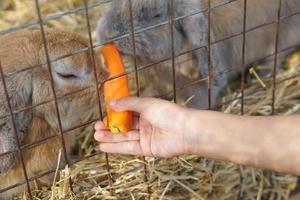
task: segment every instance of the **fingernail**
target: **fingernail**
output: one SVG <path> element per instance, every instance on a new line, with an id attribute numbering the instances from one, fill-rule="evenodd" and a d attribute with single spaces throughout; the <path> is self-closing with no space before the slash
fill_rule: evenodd
<path id="1" fill-rule="evenodd" d="M 104 152 L 105 152 L 105 146 L 104 148 L 105 144 L 101 144 L 101 142 L 99 145 L 99 149 Z"/>
<path id="2" fill-rule="evenodd" d="M 98 125 L 99 122 L 97 122 L 96 124 L 95 122 L 94 129 L 95 130 L 99 129 L 98 128 L 97 129 Z"/>
<path id="3" fill-rule="evenodd" d="M 98 135 L 98 134 L 97 130 L 94 134 L 94 139 L 99 142 L 100 142 Z"/>
<path id="4" fill-rule="evenodd" d="M 115 100 L 111 100 L 109 103 L 110 106 L 112 107 L 116 105 L 117 103 L 117 101 Z"/>

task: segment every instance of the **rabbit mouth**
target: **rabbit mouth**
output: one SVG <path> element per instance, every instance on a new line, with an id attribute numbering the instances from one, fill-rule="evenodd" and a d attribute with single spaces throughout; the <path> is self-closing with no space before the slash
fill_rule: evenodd
<path id="1" fill-rule="evenodd" d="M 12 153 L 12 154 L 5 155 L 2 159 L 1 157 L 2 160 L 0 166 L 0 175 L 6 172 L 14 165 L 16 161 L 15 157 L 17 156 L 16 153 Z"/>

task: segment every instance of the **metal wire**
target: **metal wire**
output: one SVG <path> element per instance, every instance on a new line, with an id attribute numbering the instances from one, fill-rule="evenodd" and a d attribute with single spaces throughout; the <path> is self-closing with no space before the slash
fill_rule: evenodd
<path id="1" fill-rule="evenodd" d="M 275 47 L 274 64 L 273 68 L 273 72 L 272 79 L 273 79 L 272 84 L 272 115 L 276 114 L 275 113 L 275 109 L 276 91 L 276 82 L 277 66 L 278 48 L 280 32 L 280 25 L 281 19 L 280 21 L 281 16 L 282 0 L 279 0 L 278 10 L 277 14 L 276 27 L 276 32 Z"/>
<path id="2" fill-rule="evenodd" d="M 14 115 L 15 114 L 40 106 L 44 104 L 49 103 L 54 101 L 54 99 L 49 99 L 49 100 L 41 102 L 37 104 L 28 106 L 14 111 Z M 156 62 L 148 64 L 138 68 L 137 71 L 141 71 L 154 66 L 155 65 L 168 61 L 172 58 L 171 57 L 167 57 L 160 60 Z M 124 76 L 128 75 L 132 73 L 135 73 L 135 70 L 129 70 L 128 72 L 121 74 L 120 75 L 111 77 L 103 82 L 100 82 L 97 86 L 102 87 L 105 82 Z M 228 70 L 212 72 L 212 76 L 216 75 L 218 76 L 229 72 L 230 71 L 239 70 L 238 68 L 228 66 L 227 69 Z M 56 99 L 60 99 L 89 89 L 93 87 L 87 87 L 82 89 L 73 91 L 64 95 L 56 97 L 58 98 Z M 175 56 L 177 57 L 191 53 L 198 50 L 207 47 L 205 46 L 200 46 L 202 47 L 197 47 L 180 53 Z M 300 46 L 300 44 L 296 44 L 280 50 L 276 53 L 279 54 L 285 52 L 298 47 Z M 271 54 L 261 57 L 252 62 L 255 62 L 253 63 L 263 60 L 267 59 L 275 55 L 275 53 L 271 53 Z M 0 119 L 2 119 L 10 116 L 8 115 L 3 115 L 5 116 L 0 116 Z M 199 81 L 198 80 L 196 81 L 192 81 L 196 83 L 195 84 Z M 183 88 L 181 87 L 177 87 L 177 89 Z M 216 44 L 213 41 L 212 44 Z M 189 84 L 188 84 L 188 85 L 192 86 Z"/>
<path id="3" fill-rule="evenodd" d="M 275 115 L 276 110 L 275 106 L 276 96 L 276 84 L 277 66 L 278 48 L 280 32 L 280 28 L 281 22 L 280 18 L 281 18 L 282 0 L 278 0 L 279 5 L 278 6 L 277 16 L 276 25 L 276 31 L 275 46 L 275 50 L 274 61 L 272 77 L 272 105 L 271 103 L 272 110 L 271 115 Z M 274 186 L 274 181 L 271 181 L 271 185 Z M 270 172 L 270 174 L 274 175 L 274 172 Z M 278 194 L 275 194 L 275 199 L 277 195 Z"/>
<path id="4" fill-rule="evenodd" d="M 174 4 L 173 0 L 168 0 L 168 18 L 169 26 L 170 44 L 171 53 L 172 71 L 172 76 L 173 90 L 173 94 L 174 102 L 177 103 L 176 83 L 176 75 L 175 58 L 174 40 Z"/>
<path id="5" fill-rule="evenodd" d="M 248 1 L 246 0 L 244 0 L 243 15 L 243 25 L 242 50 L 242 60 L 240 69 L 241 77 L 240 87 L 241 97 L 241 115 L 244 115 L 244 94 L 245 76 L 245 59 L 246 41 L 246 37 L 247 19 L 247 9 Z M 241 184 L 240 191 L 238 195 L 238 199 L 240 200 L 244 199 L 244 189 L 243 187 L 245 179 L 243 171 L 243 166 L 240 166 L 240 180 Z"/>
<path id="6" fill-rule="evenodd" d="M 137 60 L 136 47 L 136 39 L 135 26 L 133 12 L 132 0 L 128 0 L 129 4 L 129 8 L 130 24 L 130 32 L 132 45 L 134 64 L 135 75 L 136 85 L 136 91 L 137 91 L 136 95 L 139 96 L 140 96 L 140 88 L 138 72 Z M 150 200 L 151 198 L 151 187 L 148 183 L 148 175 L 149 175 L 148 171 L 147 162 L 145 156 L 142 156 L 142 160 L 144 164 L 144 181 L 147 185 L 147 199 Z"/>
<path id="7" fill-rule="evenodd" d="M 61 118 L 58 106 L 58 102 L 56 93 L 55 88 L 54 79 L 53 81 L 53 76 L 51 68 L 50 56 L 49 54 L 47 41 L 43 23 L 42 21 L 42 17 L 40 7 L 39 0 L 35 0 L 36 12 L 38 19 L 39 22 L 42 39 L 44 49 L 47 62 L 48 72 L 50 75 L 51 88 L 54 98 L 55 108 L 58 121 L 59 131 L 59 132 L 61 139 L 61 143 L 62 145 L 64 158 L 67 164 L 70 166 L 71 164 L 68 158 L 65 142 L 64 138 L 63 133 Z M 70 187 L 73 192 L 73 190 L 71 180 L 71 176 L 69 179 L 70 183 Z"/>
<path id="8" fill-rule="evenodd" d="M 42 19 L 43 21 L 41 22 L 45 23 L 49 21 L 62 18 L 64 16 L 77 13 L 84 10 L 85 9 L 84 6 L 83 6 L 76 8 L 72 9 L 62 12 L 57 13 L 43 19 Z M 39 25 L 39 22 L 34 22 L 36 21 L 27 23 L 14 27 L 0 31 L 0 35 L 4 35 L 13 32 L 23 29 L 29 28 L 33 26 Z M 88 5 L 88 9 L 90 9 L 98 7 L 103 4 L 109 3 L 113 1 L 114 0 L 101 0 L 95 3 L 89 3 Z M 225 2 L 225 3 L 214 6 L 213 9 L 226 5 L 233 2 L 237 1 L 239 0 L 234 0 L 230 2 Z M 207 10 L 205 9 L 203 10 L 201 10 L 198 12 L 197 13 L 205 12 Z"/>
<path id="9" fill-rule="evenodd" d="M 208 69 L 207 84 L 207 90 L 208 110 L 212 110 L 211 98 L 212 82 L 212 70 L 211 51 L 211 36 L 212 38 L 211 32 L 212 22 L 211 24 L 212 18 L 211 5 L 211 0 L 209 0 L 207 1 L 208 5 L 208 11 L 207 16 L 208 14 L 207 21 L 208 19 L 207 26 L 208 31 L 207 34 L 207 65 Z M 215 165 L 213 164 L 211 171 L 212 175 L 214 173 L 215 169 Z M 212 188 L 209 192 L 208 196 L 211 196 L 213 192 Z"/>
<path id="10" fill-rule="evenodd" d="M 74 14 L 84 10 L 85 9 L 84 6 L 83 6 L 76 8 L 67 10 L 67 11 L 57 13 L 51 16 L 45 18 L 41 20 L 43 24 L 52 20 L 59 19 L 63 17 L 64 16 Z M 39 22 L 30 22 L 18 26 L 0 31 L 0 35 L 4 35 L 13 32 L 23 29 L 29 28 L 34 26 L 39 25 Z M 88 9 L 96 8 L 97 7 L 103 4 L 111 2 L 113 0 L 102 0 L 95 3 L 91 3 L 88 5 Z"/>
<path id="11" fill-rule="evenodd" d="M 171 91 L 159 96 L 173 94 L 176 103 L 177 98 L 176 91 L 207 81 L 208 103 L 208 108 L 211 109 L 211 91 L 212 79 L 222 75 L 231 71 L 241 71 L 241 83 L 240 87 L 241 93 L 241 114 L 244 115 L 244 89 L 245 75 L 244 71 L 246 63 L 245 64 L 246 33 L 265 27 L 269 25 L 276 24 L 276 36 L 274 53 L 257 59 L 257 61 L 274 56 L 274 62 L 272 78 L 272 114 L 275 114 L 276 80 L 277 57 L 279 53 L 295 48 L 299 44 L 280 50 L 278 47 L 280 31 L 280 23 L 281 21 L 300 14 L 300 11 L 286 16 L 281 16 L 282 1 L 279 0 L 278 14 L 276 20 L 247 29 L 247 0 L 244 0 L 244 8 L 243 31 L 212 42 L 211 31 L 211 14 L 212 10 L 234 2 L 239 0 L 229 1 L 215 6 L 211 6 L 211 1 L 208 0 L 208 7 L 194 13 L 178 17 L 174 17 L 174 4 L 173 0 L 168 0 L 168 20 L 143 29 L 135 30 L 134 18 L 132 4 L 132 0 L 128 0 L 130 5 L 129 9 L 130 19 L 130 33 L 122 35 L 104 43 L 99 43 L 93 44 L 89 16 L 89 9 L 95 8 L 105 3 L 111 2 L 113 0 L 102 0 L 95 3 L 88 4 L 87 0 L 83 0 L 84 5 L 61 13 L 57 13 L 49 17 L 42 18 L 40 9 L 39 0 L 35 0 L 36 10 L 38 18 L 38 22 L 32 22 L 8 29 L 0 31 L 0 35 L 6 34 L 37 25 L 41 26 L 40 27 L 46 58 L 46 62 L 42 64 L 15 71 L 12 73 L 4 73 L 0 62 L 0 72 L 10 113 L 5 116 L 1 116 L 0 119 L 6 117 L 10 117 L 13 123 L 14 135 L 17 141 L 18 149 L 0 154 L 0 156 L 18 152 L 21 162 L 25 179 L 23 182 L 14 185 L 0 190 L 0 193 L 7 191 L 18 186 L 26 184 L 30 198 L 32 199 L 30 184 L 29 182 L 34 180 L 40 177 L 48 175 L 54 172 L 53 169 L 29 179 L 23 157 L 22 152 L 25 149 L 32 148 L 48 140 L 58 136 L 54 135 L 35 142 L 31 144 L 21 145 L 17 135 L 15 114 L 43 105 L 47 103 L 54 102 L 55 108 L 57 115 L 60 136 L 65 160 L 70 166 L 71 164 L 68 158 L 64 138 L 64 134 L 91 124 L 95 122 L 99 119 L 94 119 L 63 131 L 58 104 L 59 99 L 92 88 L 89 87 L 60 96 L 56 95 L 51 69 L 51 63 L 61 59 L 81 53 L 89 51 L 92 58 L 92 64 L 94 69 L 95 81 L 95 85 L 97 96 L 99 115 L 103 120 L 99 89 L 107 81 L 133 73 L 135 74 L 136 80 L 137 96 L 140 96 L 140 89 L 138 72 L 154 66 L 163 62 L 168 61 L 172 61 L 172 67 L 173 87 Z M 89 41 L 89 47 L 80 49 L 52 60 L 50 60 L 44 28 L 43 24 L 48 21 L 58 19 L 64 16 L 80 12 L 85 11 Z M 40 67 L 47 64 L 50 77 L 53 97 L 46 101 L 14 110 L 11 105 L 5 81 L 5 77 L 10 77 L 20 72 Z M 93 50 L 101 47 L 106 44 L 126 38 L 131 36 L 133 50 L 134 62 L 134 69 L 123 74 L 108 79 L 100 83 L 98 79 L 95 56 Z M 169 27 L 170 44 L 171 55 L 156 62 L 138 67 L 136 51 L 136 35 L 149 30 L 166 25 Z M 206 45 L 198 47 L 179 53 L 175 52 L 174 45 L 174 23 L 187 18 L 200 14 L 208 11 L 208 40 Z M 208 76 L 179 87 L 176 85 L 176 58 L 199 50 L 206 47 L 208 51 L 207 60 L 208 58 Z M 221 72 L 213 70 L 211 59 L 211 46 L 239 36 L 243 36 L 242 51 L 242 62 L 240 67 L 232 66 Z M 108 154 L 105 154 L 107 170 L 107 177 L 111 194 L 113 194 L 112 178 L 110 170 L 109 159 Z M 144 177 L 145 181 L 148 185 L 147 189 L 148 199 L 151 197 L 151 188 L 148 182 L 148 171 L 145 157 L 143 157 L 144 165 Z M 243 200 L 243 193 L 242 188 L 238 198 Z M 95 154 L 90 156 L 98 155 L 100 151 Z M 88 157 L 84 157 L 82 160 Z M 72 187 L 71 181 L 70 186 Z"/>
<path id="12" fill-rule="evenodd" d="M 208 33 L 207 37 L 208 39 L 207 44 L 208 58 L 207 56 L 208 68 L 208 78 L 207 82 L 208 88 L 207 86 L 208 98 L 208 109 L 210 110 L 212 109 L 211 100 L 211 94 L 212 76 L 212 71 L 211 54 L 211 17 L 212 19 L 211 12 L 211 0 L 208 0 Z"/>
<path id="13" fill-rule="evenodd" d="M 130 33 L 129 33 L 112 39 L 103 43 L 97 43 L 93 46 L 93 50 L 94 49 L 101 47 L 106 44 L 118 41 L 125 38 L 130 36 L 132 34 Z M 61 56 L 52 60 L 50 60 L 51 63 L 67 57 L 75 55 L 84 52 L 88 51 L 88 48 L 84 48 L 77 50 L 68 54 Z M 10 73 L 5 74 L 5 77 L 9 77 L 21 72 L 39 67 L 48 63 L 43 63 L 33 66 L 32 66 L 25 68 L 20 69 Z M 218 40 L 211 42 L 211 46 L 228 40 L 243 35 L 243 30 L 242 32 L 228 36 L 229 37 L 222 38 Z M 135 34 L 143 33 L 144 32 L 168 24 L 168 22 L 162 22 L 162 23 L 145 28 L 135 31 Z M 276 23 L 276 20 L 273 21 L 261 24 L 247 30 L 246 29 L 246 33 L 271 25 Z M 190 53 L 190 52 L 199 50 L 203 48 L 207 48 L 208 45 L 202 45 L 204 46 L 197 47 L 192 49 L 175 55 L 175 57 L 178 57 L 184 54 Z M 176 22 L 183 19 L 194 16 L 203 12 L 203 11 L 175 18 L 173 22 Z M 297 15 L 300 15 L 300 11 L 280 18 L 280 20 L 285 20 L 289 18 L 293 17 Z M 165 61 L 169 60 L 171 57 L 160 60 L 160 61 L 154 63 L 158 64 Z M 148 65 L 152 65 L 153 64 L 149 64 L 139 67 L 138 71 L 142 70 L 144 68 Z M 211 10 L 217 8 L 216 6 L 211 8 Z M 117 77 L 113 77 L 111 78 L 115 78 Z M 224 4 L 227 5 L 228 3 Z"/>
<path id="14" fill-rule="evenodd" d="M 94 73 L 95 83 L 96 95 L 97 93 L 98 108 L 100 119 L 101 120 L 103 120 L 101 103 L 101 99 L 100 94 L 98 88 L 98 78 L 96 65 L 95 63 L 96 61 L 93 48 L 92 33 L 91 29 L 89 16 L 88 5 L 87 0 L 83 0 L 84 4 L 86 18 L 88 34 L 89 36 L 89 47 L 90 53 L 92 57 L 92 62 Z M 105 157 L 106 165 L 107 169 L 109 186 L 110 194 L 113 195 L 112 184 L 112 180 L 110 172 L 110 168 L 109 159 L 108 153 L 105 153 Z"/>
<path id="15" fill-rule="evenodd" d="M 54 101 L 54 99 L 49 99 L 49 100 L 41 102 L 37 104 L 28 106 L 14 111 L 14 115 L 15 114 L 40 106 L 44 104 L 49 103 Z M 171 59 L 171 57 L 167 57 L 160 60 L 156 62 L 145 65 L 137 69 L 137 71 L 141 71 L 163 62 L 165 62 Z M 117 76 L 114 76 L 108 79 L 103 82 L 98 84 L 99 87 L 102 87 L 103 84 L 108 81 L 118 78 L 122 76 L 125 76 L 135 72 L 135 70 L 132 70 L 125 73 L 121 74 Z M 73 91 L 64 95 L 56 97 L 59 99 L 81 92 L 89 89 L 92 87 L 87 87 L 82 89 Z M 200 46 L 202 47 L 198 47 L 179 53 L 176 57 L 191 53 L 205 47 L 206 46 Z M 280 50 L 276 53 L 278 54 L 294 49 L 300 46 L 300 44 L 296 44 Z M 212 75 L 219 75 L 224 74 L 228 72 L 228 68 L 231 72 L 234 68 L 235 70 L 235 67 L 229 67 L 228 65 L 227 70 L 214 72 L 213 71 Z M 261 57 L 254 61 L 253 60 L 254 63 L 263 60 L 267 59 L 275 55 L 275 53 L 271 53 L 271 54 Z M 0 116 L 0 119 L 2 119 L 10 116 L 8 115 L 3 115 L 5 116 Z M 215 44 L 214 42 L 211 44 Z M 179 89 L 178 86 L 177 89 Z"/>

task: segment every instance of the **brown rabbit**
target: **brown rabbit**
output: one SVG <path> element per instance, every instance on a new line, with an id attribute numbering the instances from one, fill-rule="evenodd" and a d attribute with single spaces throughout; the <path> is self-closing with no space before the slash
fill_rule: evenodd
<path id="1" fill-rule="evenodd" d="M 53 98 L 50 77 L 46 63 L 46 59 L 41 32 L 24 30 L 19 32 L 13 33 L 0 37 L 0 60 L 4 72 L 11 105 L 14 111 L 20 110 L 27 106 L 36 105 L 49 100 L 50 102 L 19 113 L 15 114 L 17 134 L 22 147 L 26 146 L 50 137 L 52 138 L 40 143 L 23 149 L 22 153 L 29 178 L 32 178 L 44 172 L 55 169 L 59 150 L 62 148 L 56 110 Z M 82 37 L 74 33 L 55 30 L 47 30 L 46 35 L 49 52 L 51 60 L 56 60 L 51 65 L 56 94 L 58 98 L 58 103 L 62 124 L 62 129 L 66 130 L 86 122 L 97 108 L 94 75 L 90 54 L 85 52 L 61 59 L 56 58 L 72 53 L 77 50 L 88 47 L 88 42 Z M 0 157 L 0 190 L 25 181 L 20 160 L 17 151 L 17 144 L 14 134 L 13 125 L 9 115 L 9 110 L 4 91 L 3 85 L 1 81 L 0 88 L 0 154 L 7 152 L 14 152 Z M 70 133 L 65 134 L 64 138 L 66 145 L 67 154 L 71 156 L 71 150 L 76 145 L 75 135 L 79 134 L 81 130 L 75 130 Z M 25 185 L 0 193 L 0 199 L 10 199 L 15 195 L 22 192 Z M 106 73 L 97 66 L 97 72 L 101 81 L 105 78 Z M 49 177 L 44 177 L 38 179 L 41 183 L 48 184 L 52 181 Z M 24 69 L 40 64 L 44 65 L 27 70 Z M 61 96 L 68 93 L 78 91 L 82 91 L 71 95 Z"/>

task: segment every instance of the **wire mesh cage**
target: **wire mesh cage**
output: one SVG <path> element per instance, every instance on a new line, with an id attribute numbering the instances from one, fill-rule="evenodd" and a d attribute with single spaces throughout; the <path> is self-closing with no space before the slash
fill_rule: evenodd
<path id="1" fill-rule="evenodd" d="M 93 123 L 104 118 L 103 99 L 101 89 L 104 83 L 117 77 L 103 78 L 98 49 L 105 44 L 113 42 L 117 44 L 128 61 L 126 74 L 130 80 L 133 95 L 165 98 L 179 104 L 203 109 L 216 110 L 243 115 L 284 115 L 295 114 L 299 110 L 297 101 L 298 93 L 288 96 L 291 91 L 296 91 L 299 84 L 297 78 L 299 71 L 295 66 L 299 65 L 295 51 L 300 41 L 300 37 L 283 42 L 285 38 L 294 38 L 300 25 L 300 6 L 297 0 L 225 0 L 142 0 L 123 0 L 112 2 L 112 0 L 53 1 L 41 0 L 13 1 L 0 1 L 1 16 L 0 25 L 0 59 L 1 89 L 0 124 L 4 137 L 15 142 L 13 147 L 5 147 L 0 157 L 4 164 L 0 182 L 0 197 L 6 200 L 23 193 L 23 198 L 53 199 L 57 198 L 84 199 L 128 199 L 132 198 L 151 199 L 190 199 L 287 199 L 296 182 L 295 177 L 214 161 L 192 156 L 182 158 L 168 159 L 128 157 L 120 155 L 111 155 L 100 152 L 91 138 Z M 96 28 L 98 19 L 105 16 L 104 12 L 110 8 L 112 3 L 124 4 L 122 15 L 115 11 L 118 23 L 109 25 L 112 30 L 103 30 Z M 165 16 L 159 15 L 147 16 L 147 10 L 137 10 L 137 4 L 149 5 L 154 9 L 161 10 L 157 5 L 165 5 L 162 9 Z M 297 64 L 287 64 L 290 68 L 284 70 L 280 69 L 281 61 L 287 54 L 293 55 L 285 62 L 292 62 Z M 248 68 L 261 61 L 272 63 L 261 69 L 252 67 L 249 76 Z M 142 23 L 140 11 L 145 18 L 158 18 L 152 23 Z M 223 62 L 218 53 L 220 48 L 230 62 Z M 185 6 L 198 2 L 201 6 L 188 10 Z M 13 21 L 18 9 L 23 10 L 28 6 L 26 16 L 22 12 Z M 267 43 L 271 48 L 265 51 L 260 51 Z M 153 37 L 153 31 L 160 33 L 160 37 Z M 224 80 L 230 76 L 234 85 Z M 228 96 L 221 85 L 231 91 Z M 123 31 L 119 31 L 124 24 L 128 25 Z M 64 30 L 79 32 L 82 36 Z M 150 50 L 147 45 L 158 47 Z M 259 16 L 267 11 L 266 17 Z M 290 36 L 288 30 L 295 30 Z M 80 84 L 73 79 L 80 78 Z M 225 97 L 219 99 L 219 92 Z M 261 36 L 270 35 L 267 39 Z"/>

